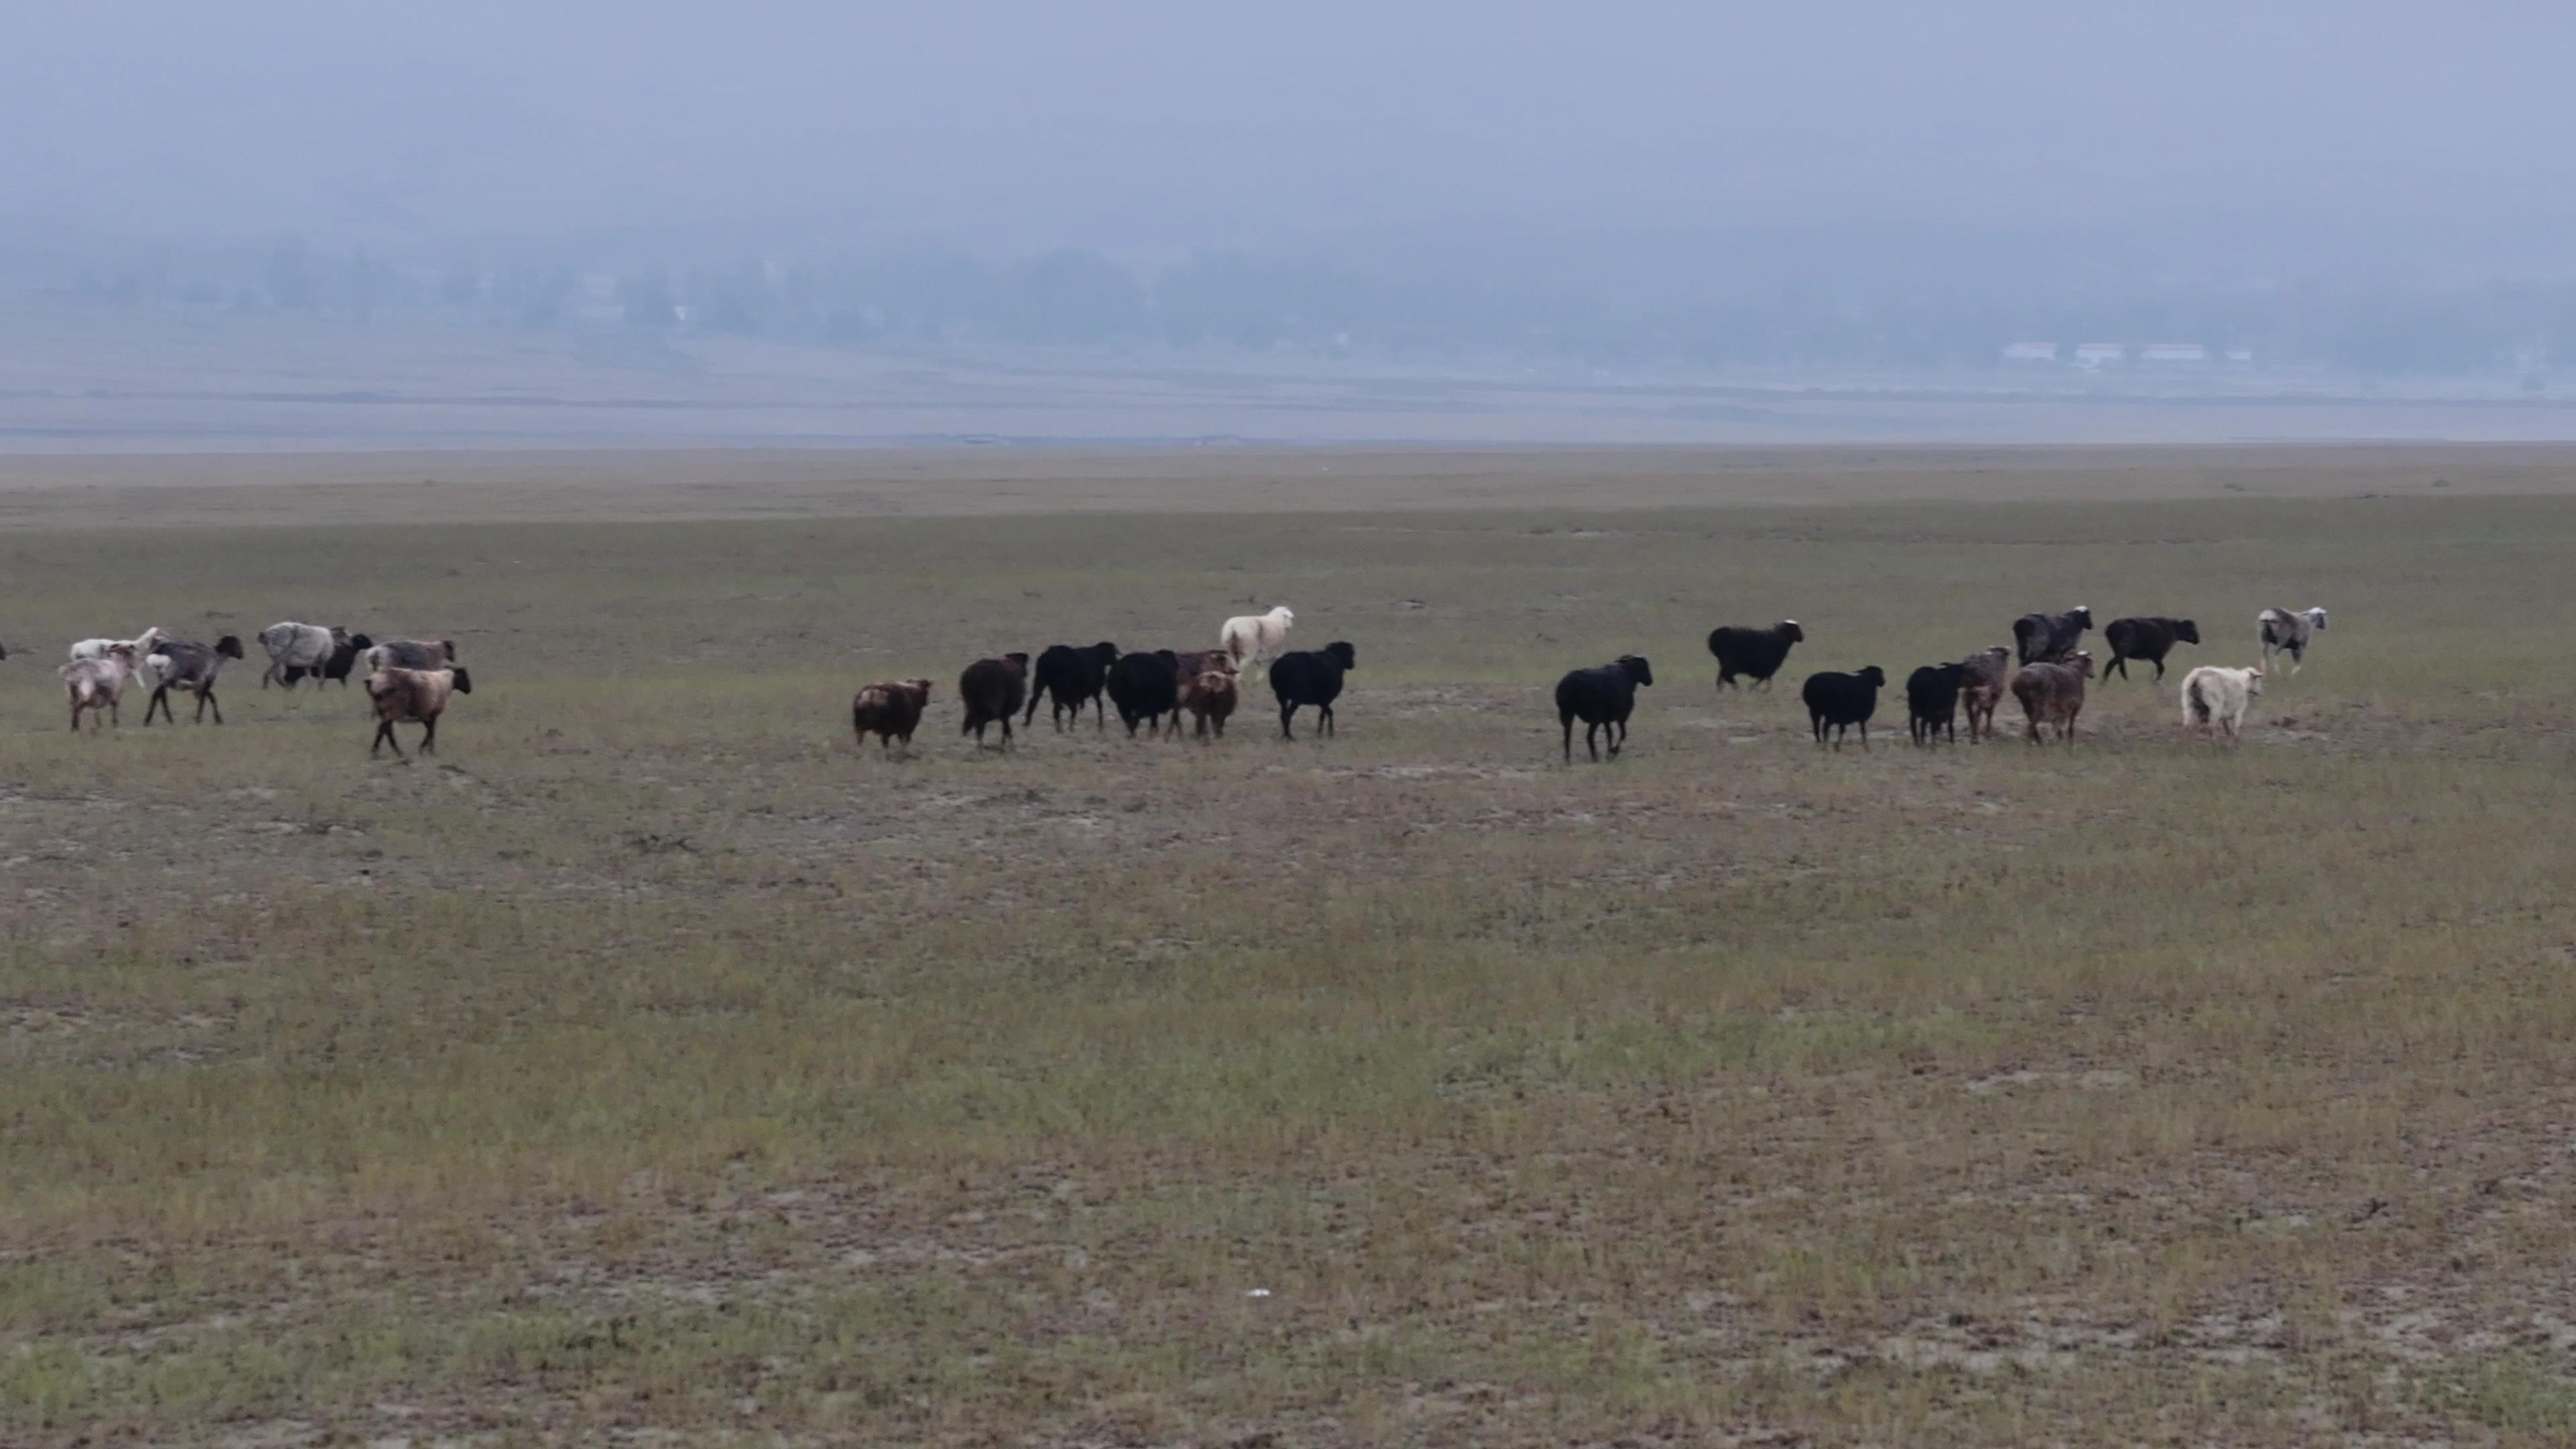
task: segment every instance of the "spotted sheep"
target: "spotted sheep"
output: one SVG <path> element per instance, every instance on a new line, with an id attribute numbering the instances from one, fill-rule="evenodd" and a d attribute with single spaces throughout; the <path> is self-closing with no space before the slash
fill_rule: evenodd
<path id="1" fill-rule="evenodd" d="M 2321 607 L 2294 612 L 2268 607 L 2258 615 L 2258 641 L 2261 651 L 2261 667 L 2270 671 L 2278 654 L 2286 652 L 2292 658 L 2291 672 L 2294 676 L 2303 665 L 2304 654 L 2315 634 L 2328 628 L 2328 611 Z"/>
<path id="2" fill-rule="evenodd" d="M 215 692 L 216 680 L 225 660 L 242 660 L 246 655 L 239 637 L 226 634 L 211 646 L 192 641 L 164 640 L 148 658 L 158 680 L 146 708 L 145 726 L 151 725 L 156 708 L 162 717 L 176 724 L 169 697 L 174 686 L 194 695 L 197 701 L 194 722 L 202 723 L 210 707 L 219 726 L 224 720 Z"/>

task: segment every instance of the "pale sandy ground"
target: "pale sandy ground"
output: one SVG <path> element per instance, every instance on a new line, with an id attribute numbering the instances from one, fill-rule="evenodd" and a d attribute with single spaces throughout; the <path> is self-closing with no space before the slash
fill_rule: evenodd
<path id="1" fill-rule="evenodd" d="M 1633 507 L 1763 504 L 2552 494 L 2576 485 L 2576 444 L 2373 445 L 2251 447 L 1663 448 L 979 448 L 819 450 L 423 451 L 0 456 L 0 528 L 326 524 L 411 521 L 613 520 L 1194 511 L 1285 511 L 1476 507 Z"/>

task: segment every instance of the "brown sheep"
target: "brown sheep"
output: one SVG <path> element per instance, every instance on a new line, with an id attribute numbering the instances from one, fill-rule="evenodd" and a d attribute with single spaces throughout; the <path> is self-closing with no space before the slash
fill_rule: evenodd
<path id="1" fill-rule="evenodd" d="M 2075 650 L 2060 661 L 2037 662 L 2023 667 L 2012 677 L 2011 688 L 2027 715 L 2027 739 L 2034 744 L 2043 743 L 2042 724 L 2056 723 L 2060 739 L 2071 745 L 2077 720 L 2085 701 L 2085 681 L 2094 675 L 2094 659 L 2088 651 Z"/>
<path id="2" fill-rule="evenodd" d="M 871 732 L 878 736 L 882 749 L 890 752 L 892 740 L 899 737 L 909 746 L 930 697 L 933 682 L 927 679 L 881 681 L 862 688 L 853 696 L 852 721 L 855 736 L 861 745 Z"/>
<path id="3" fill-rule="evenodd" d="M 1194 736 L 1207 739 L 1212 725 L 1216 737 L 1222 738 L 1226 722 L 1237 705 L 1239 696 L 1236 674 L 1231 670 L 1204 670 L 1184 683 L 1179 702 L 1195 719 Z"/>
<path id="4" fill-rule="evenodd" d="M 437 723 L 452 694 L 470 694 L 472 689 L 469 672 L 462 667 L 436 670 L 385 669 L 372 672 L 364 682 L 379 723 L 369 753 L 373 759 L 381 746 L 391 744 L 399 759 L 403 754 L 393 728 L 398 723 L 420 723 L 425 729 L 418 748 L 422 754 L 434 754 Z"/>
<path id="5" fill-rule="evenodd" d="M 1998 645 L 1968 655 L 1961 662 L 1963 670 L 1960 688 L 1960 700 L 1966 711 L 1972 744 L 1982 737 L 1992 738 L 1993 716 L 2008 686 L 2009 668 L 2012 652 L 2009 647 Z"/>

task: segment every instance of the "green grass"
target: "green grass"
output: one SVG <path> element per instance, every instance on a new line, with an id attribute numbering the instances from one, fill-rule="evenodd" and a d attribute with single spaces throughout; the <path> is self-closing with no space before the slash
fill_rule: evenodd
<path id="1" fill-rule="evenodd" d="M 45 1443 L 383 1436 L 589 1439 L 647 1429 L 742 1442 L 1689 1442 L 1759 1431 L 1829 1443 L 2278 1442 L 2386 1435 L 2537 1444 L 2563 1439 L 2573 1366 L 2561 1332 L 2576 955 L 2568 720 L 2576 715 L 2576 498 L 1327 515 L 195 530 L 1 538 L 0 713 L 0 1440 Z M 2169 687 L 2098 685 L 2078 748 L 1910 751 L 1891 700 L 1877 752 L 1817 753 L 1793 697 L 1808 669 L 1917 665 L 2003 639 L 2014 614 L 2074 604 L 2198 617 L 2210 642 L 2177 662 L 2247 663 L 2258 608 L 2326 603 L 2336 625 L 2233 753 L 2177 742 Z M 1037 731 L 1008 756 L 957 740 L 950 680 L 976 654 L 1063 641 L 1197 647 L 1252 600 L 1295 605 L 1300 643 L 1351 638 L 1361 655 L 1338 742 L 1282 746 L 1256 703 L 1217 748 Z M 362 699 L 229 685 L 226 726 L 69 736 L 49 673 L 61 639 L 155 624 L 204 636 L 289 617 L 458 639 L 476 678 L 430 763 L 368 762 Z M 1627 759 L 1563 768 L 1544 694 L 1558 672 L 1631 649 L 1658 664 Z M 1712 695 L 1706 629 L 1790 615 L 1809 633 L 1776 695 Z M 856 684 L 919 672 L 941 687 L 911 759 L 853 749 L 843 711 Z"/>

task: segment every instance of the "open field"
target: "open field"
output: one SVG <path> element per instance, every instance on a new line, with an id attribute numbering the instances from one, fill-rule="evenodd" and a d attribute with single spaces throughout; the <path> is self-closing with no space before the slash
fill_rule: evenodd
<path id="1" fill-rule="evenodd" d="M 2576 904 L 2575 493 L 2548 492 L 2549 458 L 2399 455 L 1998 460 L 1992 501 L 1756 503 L 1616 486 L 1632 460 L 1593 457 L 1582 507 L 1545 507 L 1545 456 L 1430 483 L 1339 457 L 1378 485 L 1257 513 L 1109 507 L 861 510 L 824 478 L 791 518 L 470 523 L 350 484 L 328 521 L 233 490 L 217 516 L 81 512 L 77 480 L 0 537 L 0 1348 L 0 1442 L 1076 1443 L 2563 1444 L 2576 1437 Z M 2234 753 L 2176 743 L 2171 689 L 2100 684 L 2076 749 L 1906 749 L 1901 698 L 1882 707 L 1879 750 L 1817 753 L 1793 694 L 1809 669 L 1913 666 L 2004 639 L 2015 613 L 2072 605 L 2197 616 L 2210 643 L 2176 662 L 2246 664 L 2259 607 L 2329 605 L 2335 625 Z M 1060 641 L 1201 647 L 1250 599 L 1296 606 L 1299 643 L 1358 645 L 1338 742 L 1280 744 L 1257 699 L 1217 747 L 1048 731 L 980 755 L 955 736 L 954 676 L 975 655 Z M 202 638 L 291 617 L 457 639 L 476 676 L 429 763 L 368 762 L 357 691 L 283 697 L 235 666 L 223 726 L 68 736 L 50 669 L 65 639 L 155 623 Z M 1561 767 L 1547 685 L 1627 649 L 1656 662 L 1627 758 Z M 1808 629 L 1777 694 L 1714 695 L 1707 628 L 1790 615 Z M 853 749 L 845 709 L 856 683 L 918 672 L 941 684 L 912 759 Z"/>

